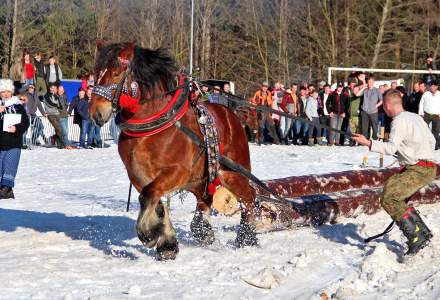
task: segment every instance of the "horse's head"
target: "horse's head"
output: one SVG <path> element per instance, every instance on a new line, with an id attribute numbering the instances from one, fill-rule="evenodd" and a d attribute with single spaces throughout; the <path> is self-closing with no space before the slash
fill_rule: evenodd
<path id="1" fill-rule="evenodd" d="M 116 91 L 115 87 L 124 80 L 125 75 L 128 70 L 129 64 L 133 59 L 134 53 L 134 43 L 123 43 L 106 45 L 101 41 L 97 41 L 97 47 L 98 51 L 95 66 L 95 72 L 97 80 L 96 85 L 93 91 L 89 108 L 90 117 L 97 125 L 102 126 L 110 119 L 114 104 L 112 104 L 112 100 L 115 96 Z"/>
<path id="2" fill-rule="evenodd" d="M 111 116 L 113 110 L 118 108 L 119 102 L 119 96 L 122 91 L 132 93 L 132 83 L 135 83 L 136 89 L 136 97 L 140 103 L 144 103 L 148 99 L 153 98 L 156 92 L 162 92 L 167 90 L 167 84 L 173 77 L 175 73 L 175 66 L 173 60 L 164 49 L 151 50 L 138 47 L 131 43 L 117 43 L 105 45 L 101 42 L 97 42 L 98 52 L 95 65 L 95 73 L 97 78 L 89 108 L 90 118 L 97 124 L 101 126 L 108 121 Z"/>

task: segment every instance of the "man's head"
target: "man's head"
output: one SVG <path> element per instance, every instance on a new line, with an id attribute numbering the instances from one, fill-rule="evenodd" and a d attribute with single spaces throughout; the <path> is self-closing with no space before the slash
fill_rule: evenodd
<path id="1" fill-rule="evenodd" d="M 374 85 L 375 79 L 373 75 L 370 75 L 368 78 L 367 85 L 368 83 L 368 88 L 370 88 L 374 87 Z"/>
<path id="2" fill-rule="evenodd" d="M 85 90 L 81 88 L 78 92 L 78 95 L 80 99 L 83 99 L 85 97 L 86 91 Z"/>
<path id="3" fill-rule="evenodd" d="M 220 86 L 216 85 L 215 87 L 214 85 L 213 93 L 218 94 L 219 94 L 221 89 L 220 90 Z"/>
<path id="4" fill-rule="evenodd" d="M 422 81 L 422 82 L 419 83 L 419 87 L 421 92 L 424 93 L 425 93 L 427 89 L 426 84 L 426 83 Z"/>
<path id="5" fill-rule="evenodd" d="M 403 111 L 402 98 L 400 91 L 391 89 L 384 94 L 383 105 L 384 110 L 386 114 L 390 117 L 394 117 L 399 113 Z"/>
<path id="6" fill-rule="evenodd" d="M 315 86 L 313 84 L 309 84 L 308 89 L 309 95 L 312 95 L 313 94 L 315 90 Z"/>
<path id="7" fill-rule="evenodd" d="M 382 94 L 384 94 L 385 90 L 385 86 L 384 85 L 380 85 L 379 88 L 379 92 Z"/>
<path id="8" fill-rule="evenodd" d="M 49 59 L 49 63 L 50 65 L 54 65 L 56 61 L 54 57 L 55 56 L 50 56 Z"/>
<path id="9" fill-rule="evenodd" d="M 426 60 L 427 64 L 431 64 L 433 61 L 433 59 L 432 54 L 428 54 L 426 58 Z"/>
<path id="10" fill-rule="evenodd" d="M 41 52 L 37 52 L 35 55 L 35 57 L 34 57 L 38 62 L 41 61 L 42 57 L 42 53 Z"/>
<path id="11" fill-rule="evenodd" d="M 291 86 L 291 91 L 293 94 L 297 94 L 296 93 L 298 89 L 298 85 L 296 83 L 292 83 Z"/>
<path id="12" fill-rule="evenodd" d="M 303 97 L 307 94 L 307 88 L 303 86 L 301 86 L 300 89 L 300 96 Z"/>
<path id="13" fill-rule="evenodd" d="M 204 94 L 207 93 L 209 89 L 208 86 L 204 85 L 202 85 L 201 88 L 201 90 Z"/>
<path id="14" fill-rule="evenodd" d="M 229 93 L 230 93 L 230 85 L 226 83 L 225 85 L 224 83 L 223 90 L 224 92 Z"/>
<path id="15" fill-rule="evenodd" d="M 61 84 L 58 88 L 58 94 L 61 95 L 65 94 L 65 90 L 63 86 Z"/>
<path id="16" fill-rule="evenodd" d="M 331 88 L 329 84 L 325 84 L 324 87 L 324 93 L 326 94 L 330 94 L 331 90 Z"/>
<path id="17" fill-rule="evenodd" d="M 417 93 L 418 92 L 420 91 L 420 86 L 418 82 L 415 82 L 413 85 L 413 91 Z"/>
<path id="18" fill-rule="evenodd" d="M 338 82 L 337 84 L 336 91 L 338 94 L 341 94 L 344 87 L 343 83 L 342 82 Z"/>
<path id="19" fill-rule="evenodd" d="M 14 90 L 14 85 L 12 80 L 10 79 L 0 79 L 0 97 L 3 99 L 9 99 L 12 97 Z"/>
<path id="20" fill-rule="evenodd" d="M 392 83 L 391 81 L 391 89 L 395 90 L 397 87 L 397 82 L 393 81 Z"/>
<path id="21" fill-rule="evenodd" d="M 35 91 L 35 86 L 33 84 L 29 84 L 31 85 L 28 85 L 27 90 L 30 94 L 33 94 Z"/>
<path id="22" fill-rule="evenodd" d="M 53 84 L 50 84 L 49 89 L 50 93 L 52 94 L 56 94 L 58 90 L 58 89 L 57 85 Z"/>
<path id="23" fill-rule="evenodd" d="M 94 87 L 93 85 L 89 85 L 87 88 L 87 89 L 86 93 L 88 98 L 91 99 L 92 95 L 93 87 Z"/>
<path id="24" fill-rule="evenodd" d="M 266 81 L 264 81 L 261 86 L 261 90 L 264 92 L 266 92 L 268 89 L 269 83 Z"/>
<path id="25" fill-rule="evenodd" d="M 431 83 L 430 90 L 432 94 L 435 94 L 438 90 L 438 82 L 435 80 L 434 79 Z"/>
<path id="26" fill-rule="evenodd" d="M 281 82 L 280 81 L 276 81 L 274 85 L 275 90 L 276 89 L 280 89 L 281 87 Z"/>

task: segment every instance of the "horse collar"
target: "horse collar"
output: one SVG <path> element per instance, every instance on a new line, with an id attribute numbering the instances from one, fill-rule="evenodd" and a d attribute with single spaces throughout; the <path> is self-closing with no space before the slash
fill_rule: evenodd
<path id="1" fill-rule="evenodd" d="M 170 127 L 183 117 L 187 110 L 189 105 L 188 99 L 189 89 L 189 82 L 185 80 L 180 72 L 178 75 L 178 85 L 172 98 L 162 110 L 155 114 L 143 119 L 132 119 L 134 118 L 124 119 L 120 111 L 117 114 L 116 122 L 120 129 L 126 134 L 133 137 L 151 136 L 160 132 Z M 121 105 L 124 101 L 120 101 Z"/>

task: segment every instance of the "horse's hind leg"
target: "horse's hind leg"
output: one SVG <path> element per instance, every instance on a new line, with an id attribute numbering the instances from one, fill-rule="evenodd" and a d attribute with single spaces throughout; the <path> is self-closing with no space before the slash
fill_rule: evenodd
<path id="1" fill-rule="evenodd" d="M 205 245 L 209 245 L 213 243 L 215 239 L 214 231 L 208 220 L 209 215 L 211 210 L 210 208 L 212 201 L 212 197 L 208 195 L 204 195 L 202 187 L 200 190 L 201 191 L 193 192 L 197 199 L 197 204 L 195 214 L 193 219 L 190 225 L 190 229 L 194 237 L 200 244 Z"/>
<path id="2" fill-rule="evenodd" d="M 258 242 L 256 235 L 257 213 L 255 202 L 255 191 L 249 184 L 249 180 L 241 174 L 231 171 L 220 170 L 223 182 L 223 185 L 230 191 L 235 194 L 242 205 L 241 212 L 241 220 L 235 243 L 238 247 L 249 246 L 256 246 Z"/>

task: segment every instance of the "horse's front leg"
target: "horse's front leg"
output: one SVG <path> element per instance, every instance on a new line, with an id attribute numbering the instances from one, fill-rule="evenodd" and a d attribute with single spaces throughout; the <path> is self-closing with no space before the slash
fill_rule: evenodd
<path id="1" fill-rule="evenodd" d="M 138 237 L 146 247 L 151 248 L 156 246 L 158 254 L 158 258 L 162 260 L 170 259 L 174 259 L 178 252 L 178 244 L 176 236 L 176 232 L 172 225 L 170 218 L 168 209 L 162 204 L 161 199 L 162 196 L 180 186 L 184 176 L 177 176 L 180 172 L 174 168 L 162 170 L 159 176 L 142 190 L 139 199 L 141 208 L 138 217 L 136 227 Z"/>

